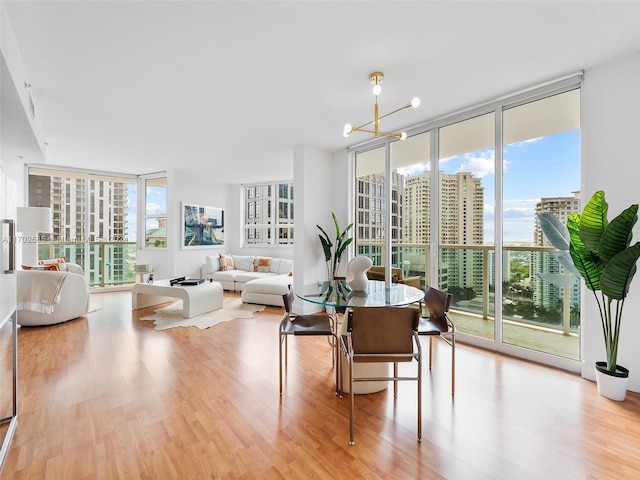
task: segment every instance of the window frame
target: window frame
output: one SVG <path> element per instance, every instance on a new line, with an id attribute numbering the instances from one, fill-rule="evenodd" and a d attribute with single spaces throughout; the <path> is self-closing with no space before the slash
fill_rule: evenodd
<path id="1" fill-rule="evenodd" d="M 294 184 L 293 180 L 278 181 L 246 184 L 241 184 L 242 210 L 242 247 L 292 247 L 294 243 Z M 279 196 L 285 185 L 287 197 Z M 286 216 L 282 218 L 281 213 L 286 210 Z M 280 208 L 284 200 L 286 208 Z M 258 231 L 264 235 L 257 235 Z"/>
<path id="2" fill-rule="evenodd" d="M 150 250 L 168 250 L 170 241 L 168 233 L 169 229 L 168 206 L 168 176 L 166 172 L 161 172 L 157 173 L 138 176 L 138 228 L 137 243 L 139 249 Z M 147 190 L 148 182 L 163 178 L 165 179 L 165 208 L 164 213 L 157 213 L 155 214 L 147 212 Z M 146 238 L 147 220 L 156 220 L 154 221 L 164 220 L 166 233 L 164 245 L 155 246 L 147 245 Z"/>

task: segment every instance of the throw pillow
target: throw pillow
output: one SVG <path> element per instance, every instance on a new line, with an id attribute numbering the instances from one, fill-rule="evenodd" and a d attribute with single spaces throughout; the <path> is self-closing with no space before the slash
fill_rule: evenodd
<path id="1" fill-rule="evenodd" d="M 66 257 L 62 256 L 64 257 L 60 257 L 53 259 L 45 259 L 38 260 L 38 265 L 44 265 L 46 270 L 63 271 L 67 271 L 66 262 Z"/>
<path id="2" fill-rule="evenodd" d="M 206 267 L 207 273 L 212 273 L 220 270 L 220 260 L 219 255 L 215 255 L 217 256 L 206 256 Z"/>
<path id="3" fill-rule="evenodd" d="M 252 271 L 253 262 L 254 260 L 254 256 L 247 256 L 231 255 L 232 259 L 233 259 L 234 269 L 239 270 L 247 271 L 248 272 Z"/>
<path id="4" fill-rule="evenodd" d="M 220 254 L 220 271 L 234 270 L 234 264 L 233 259 L 230 255 L 226 255 Z"/>
<path id="5" fill-rule="evenodd" d="M 272 257 L 257 257 L 254 259 L 253 266 L 253 271 L 256 272 L 269 272 L 270 264 Z"/>

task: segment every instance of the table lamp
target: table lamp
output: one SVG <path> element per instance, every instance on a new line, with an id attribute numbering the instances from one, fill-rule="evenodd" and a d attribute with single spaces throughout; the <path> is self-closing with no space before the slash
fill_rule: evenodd
<path id="1" fill-rule="evenodd" d="M 52 217 L 51 208 L 45 207 L 18 207 L 17 214 L 16 230 L 22 233 L 21 241 L 22 245 L 22 264 L 33 266 L 37 265 L 38 261 L 38 233 L 52 233 Z"/>

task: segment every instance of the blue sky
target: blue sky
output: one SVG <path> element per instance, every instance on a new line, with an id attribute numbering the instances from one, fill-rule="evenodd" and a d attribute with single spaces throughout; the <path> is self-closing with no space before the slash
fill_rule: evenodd
<path id="1" fill-rule="evenodd" d="M 127 230 L 128 241 L 136 241 L 137 223 L 136 225 L 137 211 L 137 190 L 135 184 L 129 184 L 128 189 L 128 226 Z M 147 213 L 155 214 L 166 213 L 166 188 L 162 187 L 149 187 L 147 198 Z"/>
<path id="2" fill-rule="evenodd" d="M 541 197 L 571 196 L 580 188 L 580 130 L 575 130 L 521 142 L 505 146 L 503 156 L 503 184 L 504 212 L 503 233 L 504 241 L 510 243 L 532 243 L 535 220 L 535 204 Z M 445 173 L 470 172 L 476 177 L 481 179 L 485 189 L 484 202 L 485 243 L 494 244 L 494 217 L 495 195 L 494 150 L 488 149 L 447 158 L 440 160 L 440 170 Z M 423 164 L 419 166 L 405 168 L 405 172 L 420 173 L 428 169 L 428 165 Z"/>
<path id="3" fill-rule="evenodd" d="M 579 129 L 508 145 L 504 149 L 504 169 L 503 180 L 504 212 L 503 233 L 505 243 L 532 243 L 535 217 L 535 204 L 541 197 L 572 196 L 572 192 L 579 190 L 580 182 L 580 134 Z M 494 170 L 494 150 L 488 149 L 440 160 L 440 169 L 445 173 L 454 173 L 467 170 L 480 179 L 485 189 L 484 202 L 485 243 L 493 244 L 495 175 Z M 150 213 L 166 213 L 166 188 L 150 186 L 146 209 Z M 129 216 L 128 237 L 129 241 L 135 241 L 136 236 L 137 196 L 135 185 L 131 184 L 129 188 Z M 404 169 L 415 174 L 428 170 L 427 164 Z"/>

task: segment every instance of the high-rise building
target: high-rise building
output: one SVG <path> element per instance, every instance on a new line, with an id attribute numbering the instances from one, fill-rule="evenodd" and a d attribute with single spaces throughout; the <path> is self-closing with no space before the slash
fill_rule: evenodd
<path id="1" fill-rule="evenodd" d="M 386 234 L 385 229 L 386 207 L 384 174 L 368 174 L 357 178 L 356 222 L 355 239 L 358 246 L 358 255 L 365 255 L 371 258 L 375 266 L 384 264 L 382 247 Z M 403 211 L 403 176 L 393 172 L 391 190 L 391 230 L 390 234 L 392 243 L 403 243 L 402 223 L 404 218 Z M 402 261 L 402 253 L 394 249 L 392 253 L 392 265 L 399 265 Z"/>
<path id="2" fill-rule="evenodd" d="M 483 258 L 482 251 L 475 249 L 453 248 L 463 245 L 484 245 L 484 189 L 480 178 L 475 178 L 471 172 L 461 172 L 453 174 L 445 174 L 441 172 L 439 176 L 440 182 L 440 201 L 439 205 L 440 219 L 440 270 L 439 287 L 445 289 L 454 286 L 465 288 L 473 288 L 478 294 L 482 292 L 483 280 Z M 404 243 L 430 244 L 430 210 L 431 200 L 430 173 L 426 172 L 416 176 L 406 177 L 404 183 L 404 214 L 403 221 Z"/>
<path id="3" fill-rule="evenodd" d="M 564 296 L 562 289 L 555 285 L 541 279 L 537 274 L 542 273 L 561 274 L 564 270 L 551 252 L 533 252 L 531 266 L 531 277 L 534 294 L 534 304 L 546 308 L 550 308 L 556 305 Z M 536 213 L 543 212 L 551 212 L 560 220 L 562 224 L 566 225 L 569 214 L 580 212 L 580 192 L 573 192 L 573 197 L 555 197 L 541 198 L 536 205 Z M 534 231 L 534 245 L 539 247 L 551 245 L 543 234 L 536 216 Z M 576 276 L 576 281 L 571 291 L 571 305 L 579 305 L 579 290 L 580 284 Z"/>
<path id="4" fill-rule="evenodd" d="M 57 246 L 56 255 L 74 259 L 78 263 L 83 264 L 87 248 L 89 248 L 89 273 L 94 282 L 101 276 L 101 283 L 108 284 L 123 283 L 130 275 L 127 257 L 129 250 L 124 244 L 127 240 L 128 206 L 128 184 L 109 178 L 90 178 L 87 196 L 85 174 L 61 176 L 29 174 L 30 206 L 50 206 L 52 210 L 52 241 L 61 243 Z M 105 244 L 101 252 L 91 246 L 90 241 Z M 85 227 L 85 219 L 88 219 L 88 232 Z"/>

